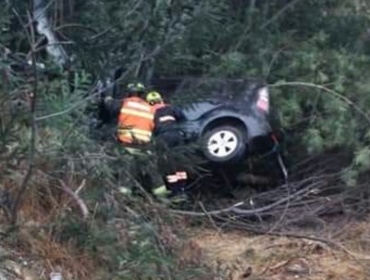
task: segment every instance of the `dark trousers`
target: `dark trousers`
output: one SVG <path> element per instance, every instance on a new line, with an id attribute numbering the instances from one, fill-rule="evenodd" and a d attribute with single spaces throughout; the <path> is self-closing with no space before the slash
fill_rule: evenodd
<path id="1" fill-rule="evenodd" d="M 163 159 L 160 163 L 160 170 L 161 170 L 166 184 L 166 188 L 174 195 L 176 195 L 184 192 L 185 187 L 187 180 L 188 175 L 184 169 L 176 158 L 176 152 L 173 151 L 173 148 L 182 144 L 183 142 L 183 138 L 180 132 L 175 130 L 167 131 L 160 134 L 156 137 L 156 139 L 158 146 L 158 150 L 160 154 Z"/>
<path id="2" fill-rule="evenodd" d="M 181 133 L 179 131 L 175 130 L 168 130 L 170 131 L 165 131 L 161 133 L 156 136 L 156 140 L 161 147 L 162 145 L 162 148 L 169 149 L 173 148 L 182 144 L 183 142 L 183 137 Z"/>

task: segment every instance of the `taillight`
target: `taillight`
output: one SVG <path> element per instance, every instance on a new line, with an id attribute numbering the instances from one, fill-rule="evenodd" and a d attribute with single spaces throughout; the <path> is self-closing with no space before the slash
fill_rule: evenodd
<path id="1" fill-rule="evenodd" d="M 267 113 L 269 112 L 269 95 L 268 88 L 266 87 L 262 87 L 264 88 L 259 89 L 258 93 L 258 97 L 257 102 L 256 104 L 258 108 Z"/>

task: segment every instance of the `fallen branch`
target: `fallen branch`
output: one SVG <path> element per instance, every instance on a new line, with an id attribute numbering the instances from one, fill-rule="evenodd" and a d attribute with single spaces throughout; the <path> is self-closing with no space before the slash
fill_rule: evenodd
<path id="1" fill-rule="evenodd" d="M 201 217 L 208 216 L 215 216 L 230 213 L 234 213 L 240 216 L 250 216 L 262 213 L 272 209 L 277 206 L 279 206 L 295 198 L 309 193 L 313 188 L 318 188 L 324 184 L 323 182 L 319 181 L 310 184 L 310 185 L 292 194 L 278 200 L 266 206 L 258 208 L 252 209 L 242 209 L 238 207 L 245 205 L 245 201 L 241 201 L 229 207 L 217 210 L 205 212 L 188 211 L 178 210 L 171 210 L 172 213 L 176 214 Z M 306 182 L 312 180 L 312 178 L 299 182 L 300 186 L 301 185 Z M 287 187 L 290 187 L 290 183 Z"/>
<path id="2" fill-rule="evenodd" d="M 86 220 L 89 216 L 89 212 L 87 207 L 85 203 L 78 195 L 78 191 L 82 189 L 85 185 L 86 181 L 84 179 L 81 183 L 76 192 L 74 192 L 61 180 L 59 180 L 60 183 L 62 187 L 62 190 L 70 196 L 72 197 L 72 198 L 76 203 L 80 209 L 84 220 Z"/>

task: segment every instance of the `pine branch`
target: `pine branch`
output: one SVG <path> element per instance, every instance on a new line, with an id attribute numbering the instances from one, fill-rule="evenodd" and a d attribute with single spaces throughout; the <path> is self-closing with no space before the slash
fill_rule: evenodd
<path id="1" fill-rule="evenodd" d="M 285 82 L 283 83 L 273 84 L 269 85 L 270 88 L 274 87 L 293 86 L 301 86 L 314 88 L 322 90 L 345 102 L 348 105 L 352 107 L 362 116 L 370 123 L 370 116 L 355 103 L 351 100 L 342 94 L 339 93 L 322 85 L 304 82 Z"/>

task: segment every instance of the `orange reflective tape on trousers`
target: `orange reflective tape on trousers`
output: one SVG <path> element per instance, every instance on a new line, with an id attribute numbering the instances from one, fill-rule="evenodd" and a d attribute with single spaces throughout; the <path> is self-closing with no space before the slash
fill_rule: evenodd
<path id="1" fill-rule="evenodd" d="M 183 171 L 181 172 L 176 172 L 176 175 L 179 180 L 186 180 L 188 179 L 187 172 Z"/>
<path id="2" fill-rule="evenodd" d="M 178 182 L 178 178 L 177 175 L 170 175 L 166 176 L 166 179 L 168 183 L 174 183 Z"/>

